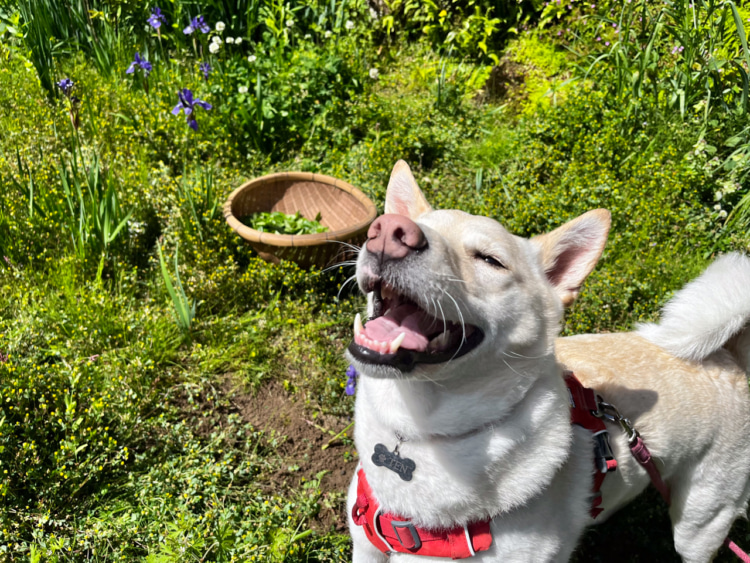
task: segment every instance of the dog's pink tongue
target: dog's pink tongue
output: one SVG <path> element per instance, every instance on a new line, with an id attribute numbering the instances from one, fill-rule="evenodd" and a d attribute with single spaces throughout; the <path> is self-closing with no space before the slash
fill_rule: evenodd
<path id="1" fill-rule="evenodd" d="M 416 306 L 409 304 L 396 307 L 388 310 L 385 315 L 368 321 L 364 328 L 364 333 L 369 339 L 381 342 L 391 342 L 401 334 L 406 334 L 401 346 L 403 348 L 418 351 L 426 351 L 429 340 L 425 334 L 435 322 L 433 318 L 427 315 Z"/>

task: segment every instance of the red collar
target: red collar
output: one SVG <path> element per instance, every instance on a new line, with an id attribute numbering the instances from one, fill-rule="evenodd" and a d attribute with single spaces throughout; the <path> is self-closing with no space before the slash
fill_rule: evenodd
<path id="1" fill-rule="evenodd" d="M 383 553 L 395 552 L 437 557 L 449 557 L 453 559 L 461 559 L 471 557 L 477 552 L 486 551 L 492 543 L 490 528 L 491 519 L 449 529 L 430 530 L 415 526 L 409 521 L 390 513 L 383 514 L 365 476 L 364 470 L 360 468 L 358 472 L 357 498 L 352 510 L 352 517 L 355 524 L 362 526 L 369 541 Z"/>
<path id="2" fill-rule="evenodd" d="M 449 557 L 454 560 L 471 557 L 477 552 L 488 550 L 492 542 L 490 527 L 491 519 L 449 529 L 431 530 L 415 526 L 411 522 L 391 513 L 383 514 L 361 467 L 357 474 L 357 498 L 352 510 L 352 517 L 355 525 L 362 526 L 369 541 L 383 553 L 397 552 L 436 557 Z M 607 472 L 616 470 L 617 464 L 609 448 L 607 429 L 602 419 L 593 414 L 599 410 L 594 391 L 584 387 L 571 372 L 566 371 L 564 375 L 571 406 L 571 423 L 579 425 L 592 432 L 594 444 L 595 470 L 591 516 L 595 518 L 602 510 L 600 489 Z"/>

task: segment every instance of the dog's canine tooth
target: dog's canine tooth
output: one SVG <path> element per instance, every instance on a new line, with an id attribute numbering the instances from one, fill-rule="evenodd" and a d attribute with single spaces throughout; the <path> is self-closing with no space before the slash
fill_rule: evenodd
<path id="1" fill-rule="evenodd" d="M 361 317 L 360 313 L 357 313 L 354 320 L 354 333 L 355 337 L 363 331 L 364 329 L 361 319 Z"/>
<path id="2" fill-rule="evenodd" d="M 389 351 L 390 355 L 396 353 L 405 339 L 406 333 L 402 333 L 390 343 Z"/>

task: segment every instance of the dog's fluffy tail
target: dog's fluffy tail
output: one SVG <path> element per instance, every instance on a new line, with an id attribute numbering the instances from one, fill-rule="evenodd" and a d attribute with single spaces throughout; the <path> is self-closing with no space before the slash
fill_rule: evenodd
<path id="1" fill-rule="evenodd" d="M 750 258 L 739 253 L 731 253 L 717 259 L 696 279 L 685 286 L 664 307 L 659 324 L 644 324 L 637 327 L 638 334 L 680 358 L 699 361 L 727 344 L 746 370 L 750 359 L 750 330 L 747 325 L 750 320 Z"/>

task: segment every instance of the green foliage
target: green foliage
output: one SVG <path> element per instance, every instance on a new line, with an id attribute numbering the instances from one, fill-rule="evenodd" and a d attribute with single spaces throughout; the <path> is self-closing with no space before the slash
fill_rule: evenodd
<path id="1" fill-rule="evenodd" d="M 225 64 L 221 85 L 215 87 L 213 91 L 220 91 L 226 101 L 221 110 L 227 117 L 232 116 L 233 133 L 241 142 L 261 151 L 275 155 L 299 147 L 321 122 L 326 120 L 355 95 L 363 91 L 367 69 L 353 56 L 353 44 L 345 39 L 326 41 L 326 47 L 316 52 L 312 43 L 302 40 L 292 49 L 283 49 L 272 44 L 256 48 L 251 61 L 235 58 Z"/>
<path id="2" fill-rule="evenodd" d="M 593 50 L 587 57 L 591 62 L 587 75 L 627 105 L 630 116 L 634 119 L 668 119 L 677 112 L 683 119 L 696 110 L 703 111 L 705 121 L 715 108 L 745 113 L 747 104 L 748 76 L 744 65 L 746 54 L 733 47 L 738 38 L 745 42 L 745 33 L 739 13 L 731 2 L 721 3 L 709 0 L 689 4 L 682 2 L 661 6 L 646 2 L 624 3 L 619 14 L 598 16 L 592 21 L 599 22 L 584 32 L 580 39 L 590 43 L 595 35 L 598 44 L 606 48 Z"/>
<path id="3" fill-rule="evenodd" d="M 427 2 L 393 1 L 379 13 L 362 0 L 176 0 L 161 6 L 168 22 L 158 31 L 144 26 L 154 4 L 139 0 L 48 0 L 0 4 L 0 187 L 0 376 L 0 557 L 12 561 L 174 561 L 339 561 L 348 559 L 348 537 L 314 522 L 324 510 L 343 518 L 342 490 L 330 491 L 322 473 L 279 487 L 278 471 L 290 465 L 283 432 L 251 427 L 236 402 L 272 384 L 295 399 L 315 426 L 325 416 L 341 422 L 337 439 L 349 445 L 353 398 L 346 396 L 343 351 L 351 337 L 351 319 L 364 307 L 347 262 L 326 272 L 261 261 L 222 221 L 219 205 L 235 186 L 264 173 L 303 169 L 345 178 L 381 205 L 393 162 L 406 159 L 433 206 L 491 215 L 520 236 L 542 233 L 595 206 L 611 209 L 614 223 L 605 255 L 566 318 L 565 333 L 626 329 L 654 317 L 669 295 L 719 251 L 748 248 L 750 216 L 747 180 L 750 134 L 746 113 L 746 3 L 550 3 L 466 1 Z M 514 63 L 521 87 L 497 106 L 484 103 L 497 60 Z M 672 557 L 670 541 L 650 537 L 666 516 L 649 513 L 637 551 L 657 560 Z M 214 107 L 197 109 L 198 132 L 170 113 L 184 87 Z M 619 531 L 604 526 L 587 538 L 579 560 L 597 560 L 600 545 Z M 154 65 L 147 84 L 124 74 L 136 51 Z M 61 97 L 55 80 L 70 76 L 78 103 Z M 201 14 L 211 31 L 183 34 L 191 18 Z M 212 65 L 207 77 L 198 69 L 202 62 Z"/>
<path id="4" fill-rule="evenodd" d="M 108 2 L 88 2 L 84 0 L 23 0 L 17 4 L 25 29 L 25 43 L 31 54 L 31 59 L 39 75 L 42 85 L 51 100 L 59 95 L 54 84 L 56 64 L 54 59 L 61 55 L 71 53 L 79 49 L 83 50 L 89 55 L 99 71 L 106 75 L 111 75 L 115 68 L 120 48 L 119 36 L 123 29 L 117 30 L 123 23 L 117 21 L 118 10 L 111 10 Z"/>
<path id="5" fill-rule="evenodd" d="M 240 218 L 243 223 L 259 231 L 279 234 L 296 235 L 321 233 L 327 231 L 327 227 L 320 224 L 320 212 L 314 220 L 305 219 L 298 211 L 295 215 L 287 214 L 280 212 L 264 212 L 260 213 L 255 213 L 248 217 Z"/>
<path id="6" fill-rule="evenodd" d="M 33 553 L 63 561 L 94 557 L 105 560 L 167 560 L 179 552 L 189 559 L 263 561 L 275 556 L 290 561 L 337 561 L 343 558 L 349 541 L 342 536 L 311 533 L 306 525 L 324 502 L 319 476 L 285 498 L 260 492 L 257 479 L 276 464 L 274 452 L 285 438 L 255 430 L 233 414 L 216 426 L 213 416 L 228 409 L 227 399 L 201 373 L 212 378 L 238 369 L 265 369 L 268 375 L 277 375 L 279 362 L 298 370 L 306 361 L 286 345 L 298 335 L 309 341 L 316 330 L 307 323 L 287 324 L 294 311 L 279 312 L 278 303 L 269 305 L 276 314 L 236 316 L 196 327 L 188 351 L 168 309 L 153 302 L 144 307 L 137 291 L 139 284 L 134 271 L 121 279 L 116 292 L 97 282 L 86 282 L 78 259 L 63 260 L 47 275 L 36 275 L 11 264 L 0 272 L 0 461 L 0 505 L 2 509 L 0 552 L 12 560 Z M 321 343 L 307 358 L 323 352 L 342 372 L 340 354 Z M 317 330 L 340 326 L 325 313 Z M 255 273 L 255 281 L 273 270 L 266 265 Z M 293 386 L 308 385 L 300 378 Z"/>
<path id="7" fill-rule="evenodd" d="M 179 274 L 178 251 L 178 247 L 175 248 L 174 265 L 174 283 L 169 272 L 166 261 L 161 250 L 161 246 L 157 244 L 161 272 L 164 283 L 173 304 L 175 317 L 178 326 L 182 332 L 189 333 L 196 313 L 196 304 L 194 300 L 191 305 L 185 293 Z"/>
<path id="8" fill-rule="evenodd" d="M 47 199 L 46 211 L 61 218 L 65 229 L 69 232 L 74 250 L 81 260 L 92 254 L 96 257 L 106 258 L 109 247 L 126 225 L 133 211 L 125 213 L 120 204 L 117 192 L 100 165 L 98 157 L 94 156 L 90 163 L 79 162 L 74 156 L 69 167 L 63 161 L 58 169 L 66 207 L 56 207 Z M 33 193 L 30 189 L 30 211 L 34 206 Z M 82 180 L 81 176 L 86 167 L 89 171 Z"/>
<path id="9" fill-rule="evenodd" d="M 394 33 L 411 34 L 422 33 L 436 48 L 453 49 L 461 56 L 478 57 L 486 57 L 497 63 L 498 59 L 494 51 L 512 34 L 517 34 L 520 27 L 528 22 L 541 8 L 541 2 L 527 1 L 499 3 L 482 0 L 452 0 L 445 2 L 406 0 L 393 0 L 386 3 L 388 9 L 379 23 L 388 36 Z"/>
<path id="10" fill-rule="evenodd" d="M 510 42 L 506 50 L 506 57 L 510 57 L 514 62 L 523 65 L 524 71 L 524 93 L 525 99 L 521 106 L 522 113 L 532 115 L 538 105 L 556 104 L 564 99 L 568 91 L 575 87 L 571 80 L 560 80 L 561 76 L 570 63 L 567 56 L 555 45 L 541 40 L 538 34 L 525 34 Z M 560 5 L 555 2 L 550 2 L 549 5 Z"/>
<path id="11" fill-rule="evenodd" d="M 184 169 L 181 181 L 177 183 L 178 188 L 177 195 L 181 210 L 180 217 L 183 229 L 192 236 L 204 241 L 204 232 L 208 226 L 215 222 L 218 217 L 219 198 L 215 188 L 213 170 L 209 167 L 200 167 L 193 177 L 193 187 L 188 185 L 188 179 Z"/>

